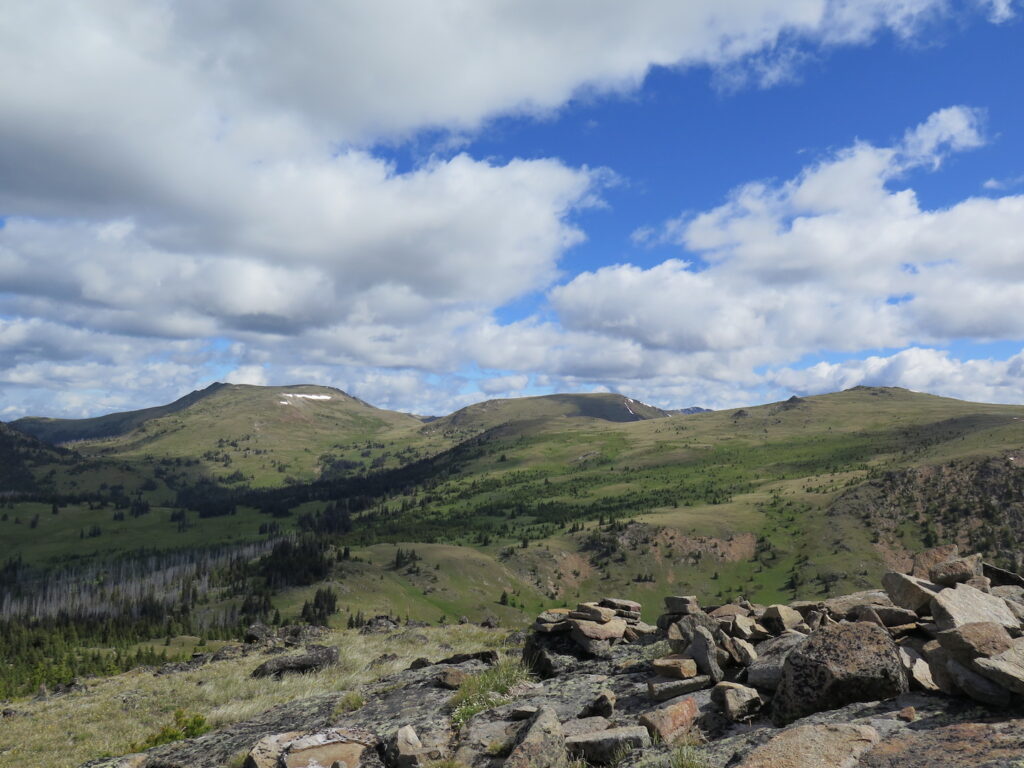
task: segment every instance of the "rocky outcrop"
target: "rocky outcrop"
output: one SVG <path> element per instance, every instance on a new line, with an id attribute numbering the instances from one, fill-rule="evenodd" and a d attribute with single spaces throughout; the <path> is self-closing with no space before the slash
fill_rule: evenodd
<path id="1" fill-rule="evenodd" d="M 859 622 L 825 627 L 812 634 L 805 643 L 788 655 L 784 665 L 781 680 L 773 700 L 773 720 L 778 724 L 786 724 L 803 716 L 824 710 L 835 709 L 853 702 L 891 698 L 906 692 L 910 686 L 897 649 L 889 634 L 876 624 Z"/>
<path id="2" fill-rule="evenodd" d="M 917 565 L 938 581 L 950 581 L 941 573 L 974 574 L 947 587 L 906 574 L 887 574 L 886 593 L 872 590 L 824 600 L 765 606 L 741 600 L 724 606 L 703 606 L 696 596 L 669 596 L 658 629 L 642 623 L 640 603 L 613 597 L 541 613 L 521 649 L 511 649 L 536 671 L 536 678 L 484 699 L 479 710 L 454 720 L 454 701 L 468 681 L 496 663 L 511 663 L 496 650 L 450 656 L 435 664 L 424 658 L 357 691 L 365 704 L 353 712 L 341 705 L 342 692 L 293 702 L 256 718 L 192 739 L 158 747 L 124 762 L 108 761 L 96 765 L 150 768 L 214 768 L 247 751 L 246 768 L 416 768 L 447 760 L 468 768 L 565 768 L 574 760 L 626 768 L 665 762 L 694 748 L 707 768 L 868 768 L 1012 766 L 1024 753 L 1024 630 L 1009 605 L 1024 605 L 1024 588 L 1002 573 L 989 594 L 968 584 L 985 565 L 948 551 L 918 557 Z M 312 648 L 303 654 L 274 656 L 266 678 L 290 669 L 305 656 L 336 660 L 338 648 Z M 254 630 L 254 647 L 269 642 Z"/>

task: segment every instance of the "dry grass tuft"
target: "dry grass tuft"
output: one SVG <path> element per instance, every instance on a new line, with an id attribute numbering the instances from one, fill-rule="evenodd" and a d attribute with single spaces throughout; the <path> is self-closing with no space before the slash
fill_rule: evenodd
<path id="1" fill-rule="evenodd" d="M 214 729 L 250 718 L 282 703 L 319 694 L 348 691 L 406 668 L 413 659 L 423 656 L 434 658 L 499 646 L 507 632 L 466 625 L 421 629 L 404 638 L 402 634 L 363 636 L 348 630 L 334 631 L 320 642 L 339 647 L 339 663 L 315 674 L 286 676 L 280 680 L 250 678 L 251 671 L 264 659 L 257 655 L 209 664 L 194 671 L 158 676 L 141 668 L 115 677 L 86 680 L 86 690 L 42 701 L 16 700 L 8 706 L 22 714 L 4 720 L 0 742 L 0 768 L 47 768 L 76 765 L 98 757 L 124 754 L 172 721 L 176 710 L 183 709 L 201 715 Z M 369 662 L 389 652 L 398 658 L 369 669 Z"/>

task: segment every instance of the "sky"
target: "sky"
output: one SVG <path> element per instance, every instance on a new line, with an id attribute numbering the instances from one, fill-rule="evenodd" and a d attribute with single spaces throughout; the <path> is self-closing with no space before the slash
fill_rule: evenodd
<path id="1" fill-rule="evenodd" d="M 895 386 L 977 401 L 1024 403 L 1024 0 L 373 0 L 223 0 L 7 0 L 0 25 L 0 421 L 27 415 L 80 417 L 165 403 L 214 381 L 270 385 L 334 385 L 379 407 L 440 415 L 479 400 L 556 392 L 617 391 L 661 407 L 733 407 L 866 385 Z"/>

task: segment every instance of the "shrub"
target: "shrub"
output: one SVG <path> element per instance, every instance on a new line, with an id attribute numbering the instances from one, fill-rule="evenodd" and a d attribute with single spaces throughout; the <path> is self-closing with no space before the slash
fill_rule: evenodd
<path id="1" fill-rule="evenodd" d="M 174 713 L 174 724 L 161 729 L 133 747 L 134 751 L 143 751 L 153 747 L 187 738 L 194 738 L 212 730 L 212 726 L 208 725 L 204 716 L 199 714 L 189 714 L 183 709 L 177 709 Z"/>

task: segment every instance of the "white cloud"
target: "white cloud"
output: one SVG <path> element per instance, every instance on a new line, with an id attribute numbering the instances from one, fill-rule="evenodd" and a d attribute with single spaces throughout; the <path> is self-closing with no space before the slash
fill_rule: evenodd
<path id="1" fill-rule="evenodd" d="M 737 374 L 761 358 L 743 339 L 795 295 L 763 293 L 729 307 L 704 306 L 722 325 L 702 332 L 681 316 L 661 325 L 648 308 L 632 319 L 614 311 L 597 325 L 572 300 L 586 288 L 613 304 L 604 283 L 651 281 L 623 266 L 580 279 L 554 295 L 569 329 L 532 321 L 500 327 L 493 310 L 556 279 L 562 255 L 585 237 L 574 221 L 576 211 L 596 204 L 612 173 L 544 158 L 491 161 L 451 153 L 496 115 L 549 115 L 575 97 L 635 90 L 652 67 L 707 67 L 768 86 L 796 76 L 802 60 L 830 46 L 864 44 L 885 30 L 910 38 L 946 9 L 945 0 L 655 0 L 626 4 L 611 0 L 322 3 L 313 0 L 146 3 L 117 0 L 75 5 L 55 0 L 13 0 L 0 15 L 0 213 L 0 311 L 10 352 L 0 362 L 2 394 L 53 413 L 147 404 L 184 393 L 205 377 L 213 360 L 242 380 L 261 371 L 270 383 L 289 370 L 314 370 L 361 387 L 388 403 L 432 410 L 425 390 L 447 405 L 469 397 L 454 372 L 471 362 L 514 376 L 544 367 L 553 376 L 610 377 L 626 369 L 677 376 Z M 980 143 L 977 114 L 960 109 L 937 114 L 896 148 L 853 147 L 842 165 L 827 162 L 788 189 L 750 186 L 729 204 L 677 229 L 691 246 L 726 267 L 740 253 L 754 276 L 785 283 L 788 278 L 768 261 L 800 271 L 830 271 L 797 255 L 778 229 L 780 210 L 798 211 L 809 219 L 787 234 L 827 253 L 859 245 L 841 240 L 884 207 L 891 219 L 923 220 L 910 193 L 889 193 L 884 184 L 913 164 L 937 165 L 943 153 Z M 380 147 L 412 138 L 434 128 L 433 156 L 400 171 Z M 700 290 L 703 278 L 672 262 L 653 275 L 682 290 Z M 794 322 L 771 343 L 790 350 L 834 336 L 824 328 L 809 336 Z M 936 268 L 928 273 L 936 299 L 961 274 Z M 855 345 L 859 319 L 836 309 L 832 315 Z M 238 342 L 234 353 L 211 353 L 202 340 L 224 337 Z M 27 394 L 29 386 L 68 393 L 58 402 Z M 811 316 L 821 308 L 810 286 L 800 311 Z M 997 0 L 986 7 L 996 21 L 1004 19 L 1011 5 Z M 758 258 L 755 234 L 771 234 Z M 978 211 L 1000 223 L 1006 212 Z M 652 306 L 675 307 L 669 299 L 655 297 Z M 679 348 L 696 352 L 680 362 Z"/>
<path id="2" fill-rule="evenodd" d="M 936 113 L 908 133 L 899 146 L 887 148 L 858 143 L 804 170 L 797 178 L 780 184 L 752 183 L 739 188 L 719 208 L 665 223 L 663 237 L 677 241 L 709 266 L 703 269 L 677 258 L 646 269 L 626 264 L 584 273 L 550 292 L 551 302 L 567 330 L 635 342 L 645 353 L 714 353 L 720 359 L 741 357 L 753 367 L 824 351 L 845 351 L 944 342 L 958 338 L 1010 339 L 1024 337 L 1024 318 L 1012 309 L 1024 300 L 1024 197 L 972 198 L 943 210 L 922 210 L 912 189 L 893 189 L 895 180 L 915 165 L 936 168 L 948 151 L 974 148 L 982 142 L 977 111 L 955 106 Z"/>

